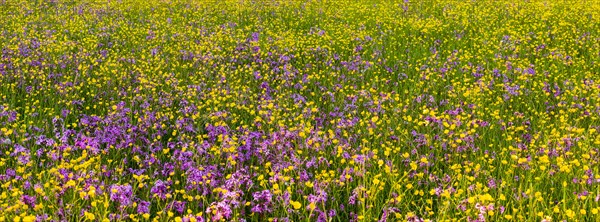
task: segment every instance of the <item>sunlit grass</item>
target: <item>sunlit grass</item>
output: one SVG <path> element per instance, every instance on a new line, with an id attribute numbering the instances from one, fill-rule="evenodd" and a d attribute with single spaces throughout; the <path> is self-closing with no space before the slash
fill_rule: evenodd
<path id="1" fill-rule="evenodd" d="M 599 166 L 600 128 L 600 3 L 593 1 L 279 1 L 6 1 L 0 4 L 0 221 L 425 221 L 596 221 L 600 210 Z"/>

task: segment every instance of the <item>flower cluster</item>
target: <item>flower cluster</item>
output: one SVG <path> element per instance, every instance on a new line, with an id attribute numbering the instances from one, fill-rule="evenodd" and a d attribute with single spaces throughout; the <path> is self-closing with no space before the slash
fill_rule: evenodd
<path id="1" fill-rule="evenodd" d="M 0 221 L 427 221 L 596 221 L 600 216 L 600 5 L 599 1 L 464 1 L 446 0 L 424 1 L 241 1 L 237 0 L 101 1 L 24 1 L 0 1 Z"/>

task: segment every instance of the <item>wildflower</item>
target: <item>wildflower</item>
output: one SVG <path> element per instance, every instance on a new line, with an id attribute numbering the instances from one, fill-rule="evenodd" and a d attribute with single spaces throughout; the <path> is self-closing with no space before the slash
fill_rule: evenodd
<path id="1" fill-rule="evenodd" d="M 265 191 L 256 192 L 253 194 L 254 200 L 254 205 L 251 210 L 256 213 L 271 212 L 272 208 L 272 195 L 270 191 L 268 190 L 263 190 Z"/>
<path id="2" fill-rule="evenodd" d="M 219 203 L 218 203 L 216 207 L 215 214 L 213 217 L 213 220 L 219 220 L 222 218 L 226 219 L 230 218 L 231 214 L 231 210 L 230 210 L 229 206 L 225 205 L 225 204 L 221 202 Z"/>
<path id="3" fill-rule="evenodd" d="M 312 211 L 316 209 L 316 206 L 314 202 L 310 202 L 309 206 L 308 204 L 308 208 L 311 212 Z"/>
<path id="4" fill-rule="evenodd" d="M 86 219 L 87 220 L 94 221 L 96 217 L 95 216 L 95 215 L 91 213 L 86 212 L 85 211 L 84 216 Z"/>
<path id="5" fill-rule="evenodd" d="M 297 210 L 301 208 L 301 203 L 296 201 L 290 201 L 290 203 L 295 210 Z"/>
<path id="6" fill-rule="evenodd" d="M 110 195 L 110 200 L 115 201 L 116 201 L 122 206 L 128 206 L 132 204 L 132 187 L 129 185 L 112 185 L 110 189 L 111 190 Z"/>
<path id="7" fill-rule="evenodd" d="M 163 180 L 157 180 L 154 185 L 151 189 L 151 193 L 161 199 L 165 199 L 167 195 L 167 188 L 168 184 L 167 183 L 162 181 Z"/>

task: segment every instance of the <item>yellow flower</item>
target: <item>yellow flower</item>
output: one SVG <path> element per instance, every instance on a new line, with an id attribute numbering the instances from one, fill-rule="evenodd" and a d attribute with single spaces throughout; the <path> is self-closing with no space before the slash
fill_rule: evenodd
<path id="1" fill-rule="evenodd" d="M 308 182 L 305 182 L 305 185 L 310 188 L 311 188 L 315 185 L 310 181 L 306 181 Z"/>
<path id="2" fill-rule="evenodd" d="M 567 217 L 572 218 L 575 216 L 575 212 L 573 212 L 573 211 L 569 209 L 565 211 L 565 212 L 567 216 Z"/>
<path id="3" fill-rule="evenodd" d="M 86 219 L 91 221 L 95 220 L 95 215 L 91 213 L 85 212 L 84 215 Z"/>
<path id="4" fill-rule="evenodd" d="M 69 180 L 66 184 L 66 186 L 70 186 L 68 187 L 72 186 L 75 186 L 76 184 L 77 183 L 73 180 Z"/>
<path id="5" fill-rule="evenodd" d="M 96 189 L 90 189 L 87 194 L 89 195 L 87 196 L 93 197 L 91 198 L 95 197 L 95 193 L 96 195 L 95 190 Z"/>
<path id="6" fill-rule="evenodd" d="M 430 195 L 434 195 L 436 192 L 436 190 L 435 189 L 431 189 L 429 192 Z"/>
<path id="7" fill-rule="evenodd" d="M 301 208 L 301 203 L 297 201 L 290 201 L 290 205 L 291 204 L 293 208 L 297 210 Z"/>
<path id="8" fill-rule="evenodd" d="M 313 202 L 312 201 L 309 205 L 309 208 L 311 211 L 315 209 L 316 207 L 315 203 Z"/>
<path id="9" fill-rule="evenodd" d="M 378 116 L 373 116 L 375 117 L 372 117 L 371 121 L 375 123 L 376 122 L 380 119 L 379 118 Z"/>

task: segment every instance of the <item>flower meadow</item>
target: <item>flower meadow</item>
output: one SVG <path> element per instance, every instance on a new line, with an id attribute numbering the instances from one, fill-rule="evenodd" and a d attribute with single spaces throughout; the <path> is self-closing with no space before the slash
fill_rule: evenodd
<path id="1" fill-rule="evenodd" d="M 600 1 L 465 1 L 443 0 L 413 1 L 276 1 L 90 0 L 60 1 L 41 0 L 31 1 L 3 0 L 0 4 L 0 221 L 272 221 L 600 221 Z"/>

